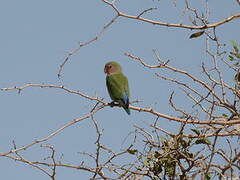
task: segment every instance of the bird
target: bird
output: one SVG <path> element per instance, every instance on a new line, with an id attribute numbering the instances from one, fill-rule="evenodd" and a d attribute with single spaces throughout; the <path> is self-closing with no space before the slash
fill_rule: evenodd
<path id="1" fill-rule="evenodd" d="M 122 73 L 122 69 L 121 65 L 117 62 L 113 61 L 109 61 L 111 62 L 106 63 L 104 69 L 104 73 L 106 73 L 106 84 L 109 95 L 112 100 L 111 104 L 115 104 L 113 103 L 116 102 L 123 107 L 127 114 L 130 115 L 129 103 L 130 93 L 129 89 L 128 80 L 126 76 Z"/>

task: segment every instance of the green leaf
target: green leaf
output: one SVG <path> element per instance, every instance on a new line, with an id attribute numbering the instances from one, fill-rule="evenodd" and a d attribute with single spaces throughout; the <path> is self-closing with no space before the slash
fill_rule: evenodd
<path id="1" fill-rule="evenodd" d="M 200 131 L 196 129 L 191 129 L 191 132 L 192 130 L 195 134 L 200 135 Z"/>
<path id="2" fill-rule="evenodd" d="M 211 145 L 211 142 L 206 138 L 199 138 L 201 139 L 197 139 L 195 142 L 195 144 L 204 144 Z"/>
<path id="3" fill-rule="evenodd" d="M 239 66 L 239 62 L 238 62 L 233 65 L 235 66 Z"/>
<path id="4" fill-rule="evenodd" d="M 181 138 L 180 141 L 180 143 L 183 148 L 187 148 L 189 146 L 188 142 Z"/>
<path id="5" fill-rule="evenodd" d="M 211 178 L 211 177 L 210 173 L 209 173 L 205 175 L 205 179 L 208 180 L 212 179 Z"/>
<path id="6" fill-rule="evenodd" d="M 138 151 L 139 150 L 133 149 L 129 149 L 126 151 L 130 154 L 135 155 Z"/>
<path id="7" fill-rule="evenodd" d="M 143 163 L 145 167 L 148 167 L 149 165 L 149 160 L 147 159 L 145 159 Z"/>
<path id="8" fill-rule="evenodd" d="M 222 114 L 222 117 L 228 118 L 228 115 L 226 114 Z"/>
<path id="9" fill-rule="evenodd" d="M 233 56 L 229 55 L 228 58 L 229 61 L 234 61 L 234 60 Z"/>
<path id="10" fill-rule="evenodd" d="M 189 36 L 190 39 L 195 38 L 197 38 L 204 34 L 204 31 L 199 31 L 201 32 L 198 32 L 191 34 L 190 38 Z"/>
<path id="11" fill-rule="evenodd" d="M 238 53 L 231 52 L 229 53 L 237 58 L 240 58 L 240 53 Z"/>
<path id="12" fill-rule="evenodd" d="M 232 40 L 230 40 L 231 45 L 234 47 L 238 47 L 240 45 L 236 42 L 238 41 Z"/>
<path id="13" fill-rule="evenodd" d="M 162 169 L 161 164 L 155 163 L 153 167 L 152 169 L 151 167 L 151 169 L 155 176 L 159 175 L 162 171 Z"/>
<path id="14" fill-rule="evenodd" d="M 169 176 L 173 176 L 175 174 L 176 162 L 175 162 L 171 160 L 167 161 L 169 162 L 166 162 L 164 167 L 166 171 L 166 172 Z"/>
<path id="15" fill-rule="evenodd" d="M 239 59 L 240 59 L 240 53 L 234 53 L 234 56 Z"/>
<path id="16" fill-rule="evenodd" d="M 233 45 L 234 50 L 238 55 L 239 53 L 238 54 L 239 50 L 238 47 L 234 46 Z"/>

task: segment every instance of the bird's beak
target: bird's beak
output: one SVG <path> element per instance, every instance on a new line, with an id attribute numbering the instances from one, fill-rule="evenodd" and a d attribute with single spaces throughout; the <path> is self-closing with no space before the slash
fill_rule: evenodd
<path id="1" fill-rule="evenodd" d="M 104 71 L 104 73 L 107 73 L 107 68 L 105 66 Z"/>

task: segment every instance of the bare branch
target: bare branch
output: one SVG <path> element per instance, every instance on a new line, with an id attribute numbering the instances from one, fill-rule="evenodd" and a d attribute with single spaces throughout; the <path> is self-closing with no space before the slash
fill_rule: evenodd
<path id="1" fill-rule="evenodd" d="M 214 28 L 219 26 L 236 19 L 239 18 L 240 18 L 240 14 L 236 14 L 223 19 L 215 23 L 202 25 L 198 26 L 193 26 L 181 24 L 168 23 L 159 21 L 155 21 L 150 19 L 144 18 L 138 15 L 136 16 L 129 15 L 121 12 L 117 9 L 117 7 L 108 1 L 104 0 L 100 0 L 110 6 L 114 9 L 117 14 L 117 16 L 120 16 L 125 18 L 138 20 L 141 21 L 155 25 L 170 27 L 172 27 L 188 29 L 193 30 L 191 29 L 199 30 L 203 29 Z"/>
<path id="2" fill-rule="evenodd" d="M 105 106 L 101 106 L 95 109 L 95 110 L 80 118 L 75 119 L 72 121 L 66 124 L 60 128 L 54 131 L 45 137 L 40 139 L 38 139 L 31 143 L 16 149 L 13 149 L 8 152 L 4 153 L 0 153 L 0 156 L 5 156 L 9 154 L 19 152 L 23 150 L 25 150 L 33 146 L 34 145 L 44 142 L 48 140 L 54 136 L 58 134 L 64 130 L 65 129 L 81 121 L 89 118 L 94 114 L 103 108 Z"/>
<path id="3" fill-rule="evenodd" d="M 60 80 L 60 78 L 62 74 L 63 68 L 68 61 L 69 61 L 70 57 L 78 53 L 82 47 L 86 46 L 90 44 L 95 41 L 96 41 L 101 38 L 101 37 L 107 29 L 108 28 L 117 20 L 118 16 L 115 16 L 110 22 L 106 24 L 103 28 L 96 36 L 89 40 L 85 42 L 81 43 L 79 43 L 79 46 L 75 49 L 69 52 L 67 56 L 65 57 L 63 62 L 60 66 L 58 73 L 58 77 Z"/>

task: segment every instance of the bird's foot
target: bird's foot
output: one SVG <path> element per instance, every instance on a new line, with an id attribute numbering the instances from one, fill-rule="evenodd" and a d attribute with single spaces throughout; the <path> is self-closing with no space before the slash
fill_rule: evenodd
<path id="1" fill-rule="evenodd" d="M 111 106 L 109 107 L 114 107 L 115 104 L 113 100 L 111 103 L 109 103 L 107 104 Z"/>

